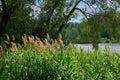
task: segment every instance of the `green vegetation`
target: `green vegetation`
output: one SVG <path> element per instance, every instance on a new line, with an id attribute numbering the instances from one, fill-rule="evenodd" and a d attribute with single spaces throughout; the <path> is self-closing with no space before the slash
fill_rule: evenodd
<path id="1" fill-rule="evenodd" d="M 120 42 L 119 35 L 120 37 L 120 32 L 118 31 L 120 28 L 119 24 L 120 18 L 120 13 L 115 11 L 115 10 L 112 9 L 109 11 L 101 13 L 97 13 L 92 16 L 91 16 L 86 20 L 82 20 L 82 22 L 80 23 L 68 23 L 71 25 L 65 30 L 63 30 L 63 34 L 65 34 L 64 39 L 68 40 L 67 41 L 67 42 L 78 43 L 92 43 L 94 48 L 97 49 L 98 49 L 98 45 L 96 44 L 101 43 L 109 43 L 114 42 L 118 43 Z"/>
<path id="2" fill-rule="evenodd" d="M 99 43 L 97 42 L 119 42 L 120 40 L 119 38 L 120 34 L 119 29 L 120 29 L 119 25 L 120 15 L 119 8 L 120 10 L 120 5 L 119 0 L 56 0 L 58 1 L 52 0 L 21 0 L 12 1 L 14 0 L 1 0 L 0 3 L 0 43 L 1 45 L 3 41 L 4 43 L 4 38 L 5 34 L 7 34 L 14 35 L 16 38 L 16 42 L 21 42 L 21 38 L 24 34 L 37 36 L 43 40 L 46 36 L 48 32 L 53 39 L 57 39 L 59 33 L 64 34 L 63 36 L 64 38 L 63 39 L 66 44 L 70 42 L 77 43 L 82 43 L 89 42 L 93 44 L 93 47 L 97 49 L 98 48 L 97 44 Z M 79 16 L 81 12 L 84 17 L 77 23 L 79 25 L 73 25 L 70 22 L 72 22 L 71 19 L 80 17 Z M 104 33 L 105 31 L 105 35 L 107 34 L 107 39 L 106 36 L 105 37 L 105 38 L 102 37 L 101 39 L 101 33 Z M 83 5 L 87 5 L 83 7 L 82 8 Z"/>
<path id="3" fill-rule="evenodd" d="M 49 45 L 49 43 L 47 39 L 45 39 L 45 44 L 40 43 L 40 41 L 37 39 L 39 38 L 35 39 L 31 36 L 32 37 L 28 37 L 24 36 L 23 39 L 24 40 L 24 44 L 20 46 L 16 47 L 13 44 L 7 51 L 3 51 L 3 53 L 1 53 L 1 57 L 0 59 L 1 63 L 0 68 L 0 79 L 3 80 L 8 80 L 6 79 L 13 80 L 57 80 L 83 80 L 85 79 L 94 80 L 98 79 L 103 80 L 112 80 L 110 79 L 119 80 L 120 78 L 120 55 L 116 53 L 117 52 L 112 53 L 108 50 L 107 49 L 103 52 L 99 51 L 94 52 L 88 51 L 86 51 L 82 49 L 79 51 L 77 47 L 75 47 L 71 44 L 68 46 L 64 48 L 63 49 L 61 44 L 61 49 L 57 47 L 54 46 L 56 45 L 60 45 L 60 42 L 61 36 L 59 36 L 59 39 L 57 44 L 53 42 L 52 41 L 52 45 Z M 41 44 L 35 44 L 36 42 L 37 42 Z M 27 46 L 26 44 L 27 42 Z"/>
<path id="4" fill-rule="evenodd" d="M 103 53 L 99 51 L 95 52 L 87 52 L 83 50 L 82 50 L 79 52 L 75 50 L 75 49 L 71 47 L 67 47 L 66 49 L 61 49 L 63 50 L 58 51 L 54 49 L 50 49 L 46 48 L 45 51 L 39 51 L 34 48 L 34 46 L 30 46 L 32 47 L 23 48 L 16 50 L 18 51 L 12 52 L 8 51 L 4 53 L 5 61 L 3 66 L 3 63 L 0 67 L 0 70 L 2 66 L 3 67 L 0 73 L 0 79 L 3 80 L 8 80 L 6 79 L 13 80 L 40 80 L 38 79 L 45 80 L 81 80 L 85 79 L 94 80 L 92 79 L 111 80 L 109 79 L 119 80 L 120 78 L 120 56 L 114 53 L 115 54 L 108 54 L 108 51 L 104 52 Z"/>
<path id="5" fill-rule="evenodd" d="M 120 80 L 120 57 L 119 53 L 114 52 L 110 52 L 110 50 L 100 51 L 98 49 L 98 42 L 120 42 L 120 22 L 119 24 L 120 18 L 120 0 L 0 0 L 0 80 L 88 80 L 94 80 L 98 79 L 99 80 Z M 95 52 L 88 51 L 82 50 L 84 49 L 79 49 L 69 43 L 85 43 L 87 42 L 92 43 L 94 48 L 95 48 Z M 85 17 L 76 23 L 71 21 L 74 18 L 78 18 L 81 12 L 83 16 Z M 66 44 L 70 44 L 70 45 L 66 46 Z M 62 38 L 61 33 L 63 36 Z M 52 37 L 52 39 L 49 38 Z"/>

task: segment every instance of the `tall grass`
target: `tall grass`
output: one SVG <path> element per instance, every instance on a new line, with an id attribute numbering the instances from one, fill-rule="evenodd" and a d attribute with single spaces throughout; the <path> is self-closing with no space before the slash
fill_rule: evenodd
<path id="1" fill-rule="evenodd" d="M 0 61 L 1 61 L 0 70 L 0 80 L 119 80 L 120 78 L 120 55 L 116 53 L 111 53 L 108 51 L 103 52 L 99 51 L 93 52 L 89 52 L 82 49 L 81 48 L 79 52 L 78 49 L 73 47 L 74 46 L 70 45 L 69 46 L 64 48 L 52 47 L 53 43 L 52 45 L 47 42 L 45 43 L 44 41 L 44 43 L 40 45 L 44 45 L 43 47 L 39 47 L 35 45 L 31 44 L 27 44 L 20 47 L 18 47 L 14 50 L 8 49 L 2 53 L 0 54 L 2 55 Z M 56 43 L 53 45 L 58 45 L 56 40 Z M 63 44 L 62 41 L 61 44 Z M 58 42 L 59 44 L 59 39 Z"/>

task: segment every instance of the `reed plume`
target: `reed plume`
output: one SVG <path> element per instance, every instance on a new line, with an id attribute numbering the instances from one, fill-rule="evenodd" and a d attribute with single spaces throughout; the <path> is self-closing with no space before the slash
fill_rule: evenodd
<path id="1" fill-rule="evenodd" d="M 16 51 L 17 49 L 16 43 L 14 42 L 9 42 L 11 43 L 11 47 L 10 50 L 12 51 Z"/>
<path id="2" fill-rule="evenodd" d="M 59 34 L 58 38 L 60 46 L 63 47 L 64 45 L 62 38 L 62 36 L 63 35 Z"/>
<path id="3" fill-rule="evenodd" d="M 10 35 L 12 36 L 10 38 L 8 34 L 6 34 L 6 39 L 8 40 L 5 40 L 3 44 L 2 44 L 0 48 L 2 49 L 0 51 L 4 51 L 8 49 L 12 51 L 15 51 L 19 48 L 17 47 L 22 48 L 22 46 L 27 47 L 31 45 L 31 44 L 36 48 L 39 50 L 44 50 L 46 47 L 47 45 L 47 48 L 51 49 L 49 48 L 55 48 L 57 50 L 62 47 L 64 46 L 63 40 L 62 39 L 62 35 L 60 34 L 59 33 L 58 40 L 54 39 L 56 40 L 50 39 L 50 37 L 48 33 L 46 37 L 42 42 L 41 39 L 39 37 L 35 36 L 35 37 L 31 35 L 32 36 L 28 36 L 26 35 L 22 36 L 22 40 L 23 44 L 17 43 L 16 44 L 14 35 Z"/>

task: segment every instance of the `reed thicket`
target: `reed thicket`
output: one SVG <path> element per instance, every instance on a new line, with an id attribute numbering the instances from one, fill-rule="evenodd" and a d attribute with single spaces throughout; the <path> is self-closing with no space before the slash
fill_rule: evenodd
<path id="1" fill-rule="evenodd" d="M 24 35 L 22 38 L 23 42 L 22 44 L 16 43 L 13 41 L 9 40 L 9 37 L 7 36 L 8 38 L 0 48 L 1 51 L 0 56 L 0 62 L 1 60 L 0 67 L 0 80 L 82 80 L 86 79 L 93 80 L 119 80 L 120 78 L 120 55 L 115 52 L 114 53 L 110 53 L 109 50 L 103 51 L 105 52 L 97 51 L 94 52 L 86 51 L 84 49 L 80 49 L 80 52 L 76 46 L 76 48 L 71 44 L 65 48 L 62 40 L 62 36 L 60 34 L 58 40 L 54 40 L 50 39 L 49 35 L 47 35 L 46 39 L 42 41 L 37 37 L 32 36 L 28 36 Z"/>

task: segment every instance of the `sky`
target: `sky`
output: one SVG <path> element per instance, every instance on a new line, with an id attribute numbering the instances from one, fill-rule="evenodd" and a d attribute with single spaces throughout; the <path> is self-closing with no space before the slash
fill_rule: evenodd
<path id="1" fill-rule="evenodd" d="M 77 17 L 75 18 L 73 18 L 69 21 L 72 22 L 82 22 L 80 21 L 84 18 L 83 14 L 79 12 Z M 82 2 L 80 2 L 80 4 L 76 7 L 83 9 L 87 6 Z M 33 9 L 34 7 L 34 14 L 35 12 L 37 8 L 38 7 L 32 6 Z M 38 0 L 36 0 L 36 4 L 38 4 L 39 5 L 37 1 Z M 41 9 L 37 10 L 40 11 L 40 10 Z"/>
<path id="2" fill-rule="evenodd" d="M 98 13 L 99 11 L 100 10 L 96 9 L 96 12 L 95 9 L 92 8 L 96 8 L 98 7 L 96 5 L 90 6 L 89 6 L 81 1 L 78 5 L 77 7 L 83 10 L 84 10 L 89 13 Z M 69 21 L 72 22 L 77 22 L 77 23 L 81 22 L 83 18 L 85 18 L 83 14 L 82 13 L 78 11 L 78 16 L 75 18 L 73 18 Z M 39 14 L 40 9 L 37 8 L 37 6 L 32 6 L 33 9 L 34 7 L 34 11 L 32 12 L 37 13 Z M 108 4 L 111 4 L 109 2 L 105 3 L 109 6 L 112 6 Z M 120 11 L 120 8 L 117 10 Z M 37 11 L 35 10 L 38 9 Z M 110 0 L 108 0 L 108 1 L 109 1 Z M 37 5 L 37 2 L 36 3 Z M 90 9 L 90 7 L 91 7 L 91 8 Z M 37 15 L 36 14 L 36 16 L 37 16 Z"/>
<path id="3" fill-rule="evenodd" d="M 77 23 L 81 22 L 83 18 L 85 18 L 83 14 L 80 12 L 78 12 L 78 16 L 75 18 L 73 18 L 69 21 L 72 22 L 77 22 Z M 89 7 L 85 4 L 86 3 L 80 2 L 77 7 L 83 10 L 86 9 L 87 12 L 91 12 L 90 11 Z"/>
<path id="4" fill-rule="evenodd" d="M 78 16 L 75 18 L 73 18 L 69 21 L 72 22 L 79 22 L 77 23 L 81 22 L 84 17 L 84 15 L 82 13 L 78 12 Z M 76 7 L 83 9 L 87 6 L 83 3 L 81 3 Z"/>
<path id="5" fill-rule="evenodd" d="M 100 6 L 99 5 L 88 6 L 88 5 L 82 2 L 81 1 L 77 7 L 83 10 L 86 10 L 87 13 L 92 13 L 92 14 L 99 13 L 99 12 L 103 12 L 103 10 L 102 9 L 100 9 Z M 109 7 L 109 8 L 115 8 L 115 6 L 119 6 L 119 4 L 118 5 L 116 1 L 107 0 L 106 3 L 103 4 L 108 6 L 107 7 Z M 78 22 L 78 23 L 82 21 L 83 18 L 85 18 L 83 14 L 79 12 L 78 14 L 79 14 L 77 18 L 73 18 L 73 19 L 71 19 L 71 22 Z M 115 11 L 120 12 L 120 7 L 117 7 L 117 10 Z M 95 10 L 95 9 L 97 9 Z M 91 7 L 91 8 L 90 7 Z M 99 8 L 98 7 L 99 7 Z M 102 11 L 101 10 L 102 10 Z"/>

